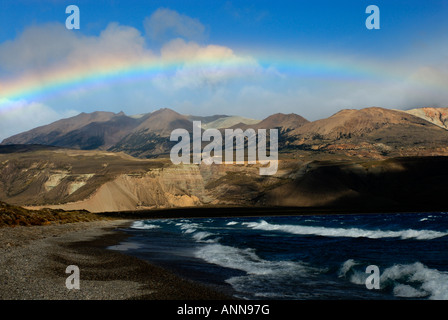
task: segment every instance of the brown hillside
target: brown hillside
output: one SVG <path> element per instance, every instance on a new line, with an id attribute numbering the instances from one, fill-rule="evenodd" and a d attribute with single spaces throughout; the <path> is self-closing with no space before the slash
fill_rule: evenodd
<path id="1" fill-rule="evenodd" d="M 405 111 L 406 112 L 426 120 L 435 124 L 443 128 L 448 129 L 448 108 L 440 108 L 424 107 L 426 108 L 421 108 L 413 109 Z"/>
<path id="2" fill-rule="evenodd" d="M 240 128 L 244 130 L 248 128 L 252 128 L 256 130 L 259 129 L 268 129 L 281 128 L 282 131 L 296 129 L 310 122 L 301 116 L 293 113 L 289 114 L 277 113 L 266 118 L 257 124 L 251 125 L 240 123 L 236 125 L 232 126 L 232 128 Z"/>
<path id="3" fill-rule="evenodd" d="M 426 120 L 401 111 L 373 107 L 359 110 L 343 110 L 328 118 L 308 123 L 299 128 L 287 133 L 288 148 L 306 150 L 312 152 L 323 152 L 340 155 L 374 159 L 382 159 L 386 157 L 405 156 L 425 156 L 446 155 L 448 151 L 448 131 Z"/>
<path id="4" fill-rule="evenodd" d="M 177 128 L 181 128 L 186 129 L 190 131 L 192 130 L 192 122 L 187 117 L 167 108 L 163 108 L 144 116 L 143 120 L 140 125 L 135 128 L 132 132 L 138 132 L 145 131 L 149 133 L 154 133 L 160 136 L 170 136 L 171 132 Z"/>
<path id="5" fill-rule="evenodd" d="M 319 120 L 306 124 L 301 127 L 294 130 L 289 134 L 294 135 L 319 135 L 327 139 L 335 139 L 348 138 L 363 135 L 385 127 L 389 127 L 398 125 L 407 126 L 423 127 L 439 131 L 431 123 L 416 116 L 398 111 L 375 107 L 358 110 L 352 109 L 346 109 L 339 112 L 328 118 Z"/>
<path id="6" fill-rule="evenodd" d="M 76 116 L 56 121 L 48 125 L 41 126 L 23 133 L 18 134 L 8 138 L 3 141 L 2 144 L 52 144 L 51 142 L 67 133 L 81 128 L 93 122 L 105 122 L 110 120 L 117 115 L 112 112 L 99 112 L 87 113 L 82 113 Z"/>

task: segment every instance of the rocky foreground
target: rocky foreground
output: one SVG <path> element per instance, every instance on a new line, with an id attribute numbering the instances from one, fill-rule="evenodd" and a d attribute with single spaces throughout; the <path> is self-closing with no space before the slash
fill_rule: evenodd
<path id="1" fill-rule="evenodd" d="M 54 225 L 32 226 L 0 227 L 0 300 L 9 300 L 139 300 L 144 299 L 155 300 L 222 299 L 227 297 L 211 289 L 180 278 L 169 272 L 133 257 L 127 256 L 119 252 L 105 249 L 105 247 L 115 245 L 126 236 L 116 228 L 127 226 L 130 220 L 108 220 L 70 223 Z M 71 274 L 66 274 L 66 269 L 70 264 L 79 267 L 80 289 L 67 289 L 66 280 Z"/>

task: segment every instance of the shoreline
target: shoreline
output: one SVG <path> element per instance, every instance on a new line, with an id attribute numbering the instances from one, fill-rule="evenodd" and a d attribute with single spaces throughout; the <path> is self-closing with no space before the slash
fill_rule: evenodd
<path id="1" fill-rule="evenodd" d="M 134 220 L 110 220 L 64 224 L 60 225 L 5 228 L 0 228 L 0 257 L 0 299 L 5 300 L 229 300 L 234 298 L 204 285 L 182 278 L 162 268 L 140 259 L 122 253 L 107 249 L 108 246 L 115 245 L 129 236 L 118 229 L 128 226 Z M 79 267 L 80 289 L 66 289 L 66 279 L 72 274 L 64 273 L 68 265 L 75 265 Z"/>
<path id="2" fill-rule="evenodd" d="M 326 207 L 263 207 L 253 206 L 249 207 L 241 206 L 197 206 L 195 207 L 184 207 L 142 210 L 108 212 L 96 213 L 100 216 L 134 220 L 155 219 L 188 218 L 221 218 L 230 217 L 285 216 L 312 215 L 329 215 L 384 214 L 414 213 L 431 212 L 448 212 L 448 206 L 443 208 L 437 207 L 427 207 L 423 208 L 409 207 L 369 208 L 348 208 Z"/>
<path id="3" fill-rule="evenodd" d="M 0 227 L 0 299 L 5 300 L 218 300 L 236 300 L 230 292 L 178 276 L 173 272 L 144 260 L 119 251 L 106 248 L 118 245 L 131 235 L 120 229 L 126 229 L 135 221 L 149 219 L 194 218 L 213 217 L 237 217 L 339 214 L 384 214 L 413 213 L 405 210 L 398 212 L 379 212 L 375 210 L 368 212 L 337 210 L 328 208 L 324 210 L 276 207 L 266 208 L 203 207 L 199 208 L 183 208 L 156 210 L 148 212 L 133 212 L 105 213 L 101 215 L 116 218 L 84 222 L 36 226 Z M 77 265 L 80 271 L 80 290 L 68 290 L 64 283 L 69 275 L 64 271 L 68 265 Z"/>

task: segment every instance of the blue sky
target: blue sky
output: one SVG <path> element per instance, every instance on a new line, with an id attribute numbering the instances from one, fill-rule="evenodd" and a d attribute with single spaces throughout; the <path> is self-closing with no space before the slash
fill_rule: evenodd
<path id="1" fill-rule="evenodd" d="M 185 114 L 210 115 L 220 113 L 236 114 L 261 119 L 275 112 L 300 114 L 311 120 L 327 117 L 341 109 L 375 106 L 402 109 L 424 106 L 447 106 L 448 64 L 448 1 L 390 0 L 240 1 L 171 0 L 131 1 L 114 0 L 70 1 L 5 0 L 0 3 L 0 100 L 0 139 L 27 129 L 82 112 L 101 110 L 134 114 L 149 112 L 162 107 L 168 107 Z M 94 68 L 102 63 L 101 57 L 106 56 L 136 60 L 143 58 L 162 61 L 174 55 L 181 61 L 177 67 L 137 81 L 100 79 L 92 86 L 76 83 L 50 95 L 9 96 L 2 89 L 26 79 L 41 81 L 43 89 L 50 78 L 46 71 L 77 67 L 76 59 L 86 61 Z M 81 17 L 81 30 L 65 30 L 65 7 L 71 4 L 78 5 Z M 369 30 L 365 27 L 366 7 L 373 4 L 380 8 L 381 30 Z M 218 64 L 198 67 L 191 62 L 215 55 Z M 238 65 L 238 70 L 228 68 L 229 61 Z M 24 125 L 7 125 L 14 119 Z"/>
<path id="2" fill-rule="evenodd" d="M 33 0 L 21 0 L 13 1 L 7 0 L 1 2 L 0 41 L 12 39 L 29 26 L 54 21 L 65 22 L 65 7 L 70 4 L 76 4 L 81 8 L 82 33 L 94 35 L 99 33 L 112 21 L 139 29 L 143 32 L 143 19 L 159 8 L 168 8 L 200 20 L 208 29 L 208 41 L 230 46 L 245 47 L 257 46 L 296 49 L 303 45 L 314 46 L 318 49 L 341 49 L 365 51 L 372 49 L 380 52 L 394 53 L 397 44 L 410 44 L 415 37 L 430 36 L 448 31 L 447 25 L 445 21 L 448 8 L 448 2 L 441 0 L 368 0 L 350 0 L 280 1 L 264 0 L 216 1 L 194 0 L 186 1 L 172 0 L 130 1 L 108 0 L 83 1 Z M 364 12 L 366 7 L 371 4 L 376 4 L 381 10 L 381 32 L 370 33 L 363 24 L 367 16 Z"/>

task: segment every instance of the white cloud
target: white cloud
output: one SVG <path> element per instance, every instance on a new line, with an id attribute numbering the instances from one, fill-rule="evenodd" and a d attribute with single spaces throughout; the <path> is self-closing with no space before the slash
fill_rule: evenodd
<path id="1" fill-rule="evenodd" d="M 5 42 L 0 45 L 0 70 L 11 71 L 26 71 L 30 69 L 43 69 L 62 60 L 65 60 L 72 50 L 76 48 L 77 42 L 75 33 L 66 31 L 68 30 L 62 24 L 56 23 L 49 23 L 47 24 L 34 26 L 28 28 L 14 40 Z"/>
<path id="2" fill-rule="evenodd" d="M 0 100 L 1 109 L 0 110 L 0 141 L 11 136 L 34 128 L 40 126 L 45 125 L 63 118 L 65 118 L 77 115 L 79 112 L 72 110 L 57 111 L 41 103 L 31 102 L 23 100 L 14 101 Z"/>
<path id="3" fill-rule="evenodd" d="M 169 38 L 180 37 L 190 40 L 196 40 L 196 41 L 204 39 L 206 30 L 204 25 L 198 20 L 169 9 L 161 8 L 154 12 L 151 16 L 146 18 L 144 22 L 145 31 L 149 38 L 153 40 L 161 40 L 163 41 Z"/>
<path id="4" fill-rule="evenodd" d="M 289 113 L 295 112 L 311 120 L 327 117 L 343 108 L 358 108 L 374 106 L 393 108 L 404 108 L 428 105 L 446 106 L 448 99 L 448 66 L 433 58 L 428 64 L 428 54 L 414 53 L 419 58 L 408 57 L 399 61 L 385 61 L 356 57 L 330 55 L 322 58 L 316 53 L 310 52 L 297 54 L 308 54 L 318 67 L 316 75 L 305 76 L 295 72 L 293 65 L 268 66 L 265 58 L 263 66 L 253 56 L 243 55 L 229 47 L 212 44 L 201 44 L 197 41 L 205 36 L 205 27 L 197 20 L 168 9 L 159 9 L 144 21 L 146 36 L 133 27 L 112 23 L 96 36 L 86 36 L 79 32 L 66 30 L 64 25 L 58 23 L 31 26 L 14 40 L 0 44 L 0 89 L 0 96 L 10 98 L 8 109 L 0 102 L 0 138 L 56 120 L 68 114 L 63 108 L 81 109 L 86 112 L 105 110 L 117 112 L 121 110 L 128 114 L 148 112 L 160 107 L 169 107 L 186 114 L 201 114 L 206 115 L 227 113 L 256 118 L 262 118 L 277 112 Z M 95 74 L 97 70 L 108 71 L 120 66 L 137 65 L 145 65 L 149 62 L 155 62 L 161 66 L 160 70 L 150 70 L 148 78 L 144 75 L 121 82 L 99 81 L 98 86 L 83 86 L 82 78 L 79 86 L 67 86 L 56 95 L 38 102 L 19 100 L 8 95 L 9 91 L 4 88 L 20 89 L 23 83 L 31 83 L 38 87 L 51 80 L 54 74 L 60 71 L 69 78 L 74 73 Z M 344 71 L 367 63 L 384 67 L 373 77 L 360 75 L 361 81 L 344 78 Z M 336 69 L 334 78 L 330 67 L 328 78 L 319 63 L 338 58 L 342 62 Z M 148 37 L 162 42 L 160 52 L 156 53 L 149 48 Z M 390 78 L 383 69 L 399 76 Z M 285 57 L 279 55 L 274 57 L 280 61 Z M 300 60 L 294 53 L 293 61 Z"/>
<path id="5" fill-rule="evenodd" d="M 72 65 L 81 64 L 83 65 L 88 64 L 93 68 L 97 68 L 103 65 L 113 67 L 112 62 L 126 62 L 138 61 L 145 58 L 153 58 L 152 52 L 145 48 L 145 42 L 144 38 L 138 30 L 132 27 L 119 25 L 118 23 L 110 23 L 97 37 L 93 36 L 89 37 L 79 37 L 76 42 L 74 49 L 66 58 L 66 62 Z"/>
<path id="6" fill-rule="evenodd" d="M 225 83 L 231 79 L 247 79 L 260 74 L 262 70 L 256 60 L 251 57 L 245 57 L 237 55 L 230 48 L 222 46 L 214 45 L 201 46 L 195 42 L 188 42 L 178 38 L 169 42 L 162 47 L 160 59 L 164 62 L 171 63 L 169 62 L 180 64 L 174 74 L 163 74 L 157 77 L 154 82 L 160 88 L 167 90 L 186 88 L 216 87 Z"/>
<path id="7" fill-rule="evenodd" d="M 165 66 L 158 73 L 148 72 L 154 81 L 147 85 L 156 85 L 159 89 L 174 90 L 188 88 L 215 87 L 226 83 L 231 79 L 239 79 L 256 75 L 262 70 L 254 58 L 237 55 L 231 48 L 217 45 L 201 45 L 196 42 L 177 38 L 165 43 L 157 55 L 148 48 L 144 37 L 136 28 L 111 23 L 97 36 L 86 36 L 66 30 L 62 24 L 51 24 L 30 27 L 15 40 L 0 44 L 0 69 L 7 70 L 13 74 L 7 77 L 0 75 L 0 94 L 8 98 L 8 92 L 23 86 L 25 77 L 27 84 L 37 87 L 45 86 L 46 82 L 55 81 L 54 76 L 58 74 L 62 81 L 73 76 L 95 74 L 96 70 L 100 72 L 114 72 L 114 68 L 125 69 L 133 64 L 151 65 L 151 62 Z M 166 14 L 181 19 L 176 28 L 183 26 L 196 26 L 193 21 L 168 9 L 161 9 L 152 14 L 152 18 Z M 84 88 L 75 88 L 82 96 Z M 68 88 L 68 93 L 74 89 Z M 21 72 L 26 69 L 26 73 Z"/>
<path id="8" fill-rule="evenodd" d="M 24 72 L 28 76 L 33 74 L 41 80 L 45 81 L 46 76 L 56 70 L 72 70 L 79 68 L 86 70 L 94 70 L 105 66 L 114 68 L 114 62 L 130 62 L 153 57 L 152 52 L 145 48 L 145 42 L 144 38 L 137 29 L 111 22 L 98 36 L 87 36 L 67 30 L 64 25 L 57 23 L 52 24 L 38 25 L 27 28 L 17 39 L 0 44 L 0 69 L 8 72 L 13 76 L 19 76 Z"/>

